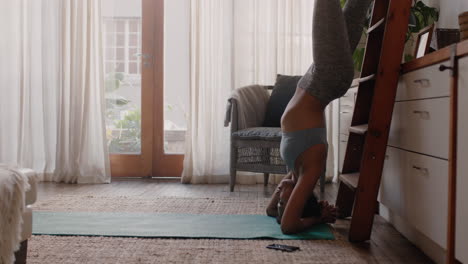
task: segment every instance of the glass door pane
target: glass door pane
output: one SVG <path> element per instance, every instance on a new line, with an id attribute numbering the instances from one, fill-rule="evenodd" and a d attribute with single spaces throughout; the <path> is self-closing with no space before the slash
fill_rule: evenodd
<path id="1" fill-rule="evenodd" d="M 103 20 L 103 41 L 104 47 L 106 98 L 106 123 L 108 144 L 110 153 L 115 154 L 141 154 L 141 138 L 142 80 L 141 68 L 142 48 L 142 2 L 133 0 L 103 0 L 103 6 L 102 10 Z"/>
<path id="2" fill-rule="evenodd" d="M 102 0 L 103 44 L 104 53 L 105 89 L 107 105 L 106 110 L 106 124 L 108 144 L 110 152 L 111 170 L 113 177 L 143 177 L 152 175 L 153 149 L 154 95 L 155 87 L 154 83 L 155 67 L 153 57 L 156 41 L 154 37 L 156 31 L 161 25 L 156 24 L 156 4 L 158 0 Z"/>
<path id="3" fill-rule="evenodd" d="M 183 154 L 185 145 L 185 135 L 187 128 L 187 115 L 189 99 L 190 58 L 189 54 L 190 50 L 190 0 L 165 0 L 164 33 L 164 153 L 169 154 Z"/>

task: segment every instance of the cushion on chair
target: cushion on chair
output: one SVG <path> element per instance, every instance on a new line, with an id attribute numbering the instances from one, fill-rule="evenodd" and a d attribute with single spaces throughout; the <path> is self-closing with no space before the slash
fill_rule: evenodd
<path id="1" fill-rule="evenodd" d="M 287 105 L 293 96 L 295 92 L 298 83 L 302 76 L 293 76 L 279 75 L 278 73 L 275 85 L 268 103 L 264 121 L 263 124 L 264 127 L 281 127 L 281 118 L 285 110 Z"/>
<path id="2" fill-rule="evenodd" d="M 281 141 L 282 131 L 281 133 L 281 128 L 277 127 L 258 127 L 254 128 L 250 128 L 238 131 L 233 133 L 232 136 L 237 139 L 248 140 L 260 140 L 277 141 Z"/>

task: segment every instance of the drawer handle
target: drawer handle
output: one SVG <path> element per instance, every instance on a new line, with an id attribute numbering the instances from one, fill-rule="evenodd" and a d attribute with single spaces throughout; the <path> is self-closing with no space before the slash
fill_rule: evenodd
<path id="1" fill-rule="evenodd" d="M 455 68 L 453 67 L 452 67 L 444 65 L 440 65 L 439 70 L 439 71 L 443 72 L 447 70 L 452 70 Z"/>
<path id="2" fill-rule="evenodd" d="M 349 114 L 351 112 L 347 111 L 341 111 L 340 114 Z"/>
<path id="3" fill-rule="evenodd" d="M 426 119 L 426 120 L 430 118 L 430 113 L 427 111 L 420 111 L 416 110 L 414 111 L 413 112 L 413 113 L 418 115 L 421 117 L 419 118 L 425 119 Z"/>
<path id="4" fill-rule="evenodd" d="M 412 81 L 416 84 L 420 84 L 421 87 L 430 87 L 430 80 L 428 79 L 420 79 Z"/>
<path id="5" fill-rule="evenodd" d="M 426 168 L 422 168 L 417 166 L 413 166 L 413 170 L 414 169 L 421 172 L 423 175 L 427 175 L 429 174 L 429 170 Z"/>

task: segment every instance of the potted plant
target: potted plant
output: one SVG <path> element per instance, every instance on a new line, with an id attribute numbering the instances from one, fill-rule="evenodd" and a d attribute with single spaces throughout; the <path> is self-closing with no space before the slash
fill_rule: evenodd
<path id="1" fill-rule="evenodd" d="M 409 51 L 405 53 L 405 62 L 413 59 L 413 55 L 410 54 L 412 49 L 411 48 L 414 41 L 414 35 L 416 34 L 424 28 L 439 20 L 439 12 L 436 8 L 430 7 L 420 0 L 414 0 L 410 15 L 410 20 L 406 41 Z M 365 47 L 360 47 L 355 50 L 353 57 L 356 70 L 359 71 L 361 70 L 364 57 L 365 53 Z M 365 25 L 365 29 L 369 28 L 368 27 L 370 18 L 370 12 Z M 340 0 L 343 7 L 346 2 L 346 0 Z M 364 30 L 364 36 L 367 30 Z"/>

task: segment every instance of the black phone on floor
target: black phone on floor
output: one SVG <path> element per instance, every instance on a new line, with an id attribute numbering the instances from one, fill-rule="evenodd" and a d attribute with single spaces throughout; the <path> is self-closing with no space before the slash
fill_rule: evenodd
<path id="1" fill-rule="evenodd" d="M 293 252 L 300 249 L 299 247 L 291 246 L 279 244 L 270 244 L 272 245 L 268 245 L 266 248 L 270 249 L 279 250 L 287 252 Z"/>

